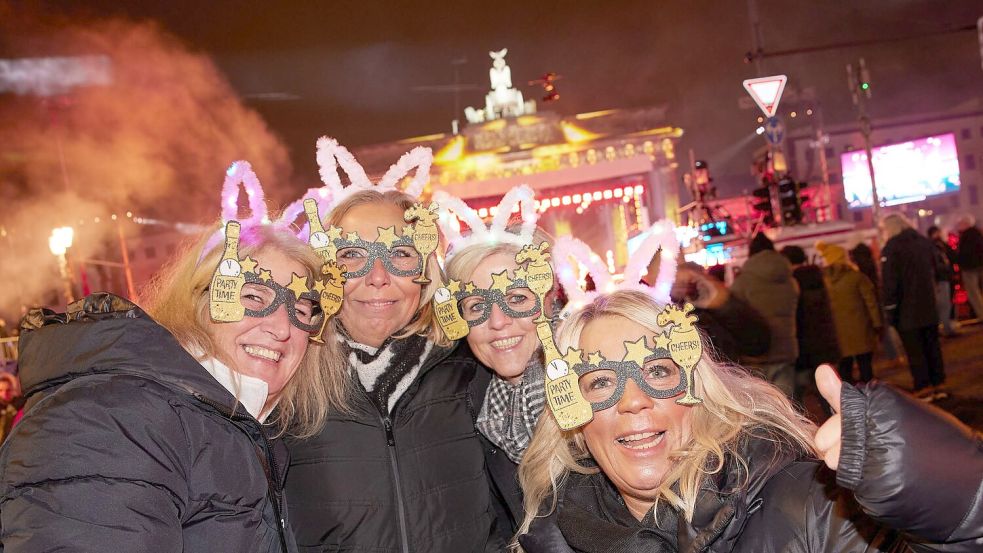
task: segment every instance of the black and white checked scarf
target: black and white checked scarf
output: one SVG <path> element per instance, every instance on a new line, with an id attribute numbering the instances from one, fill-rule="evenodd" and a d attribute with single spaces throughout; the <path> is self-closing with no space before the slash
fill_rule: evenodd
<path id="1" fill-rule="evenodd" d="M 541 360 L 542 352 L 538 350 L 532 357 L 519 384 L 513 385 L 494 374 L 477 418 L 476 425 L 481 433 L 493 443 L 504 451 L 513 462 L 519 463 L 530 442 L 537 421 L 545 406 L 544 371 Z"/>
<path id="2" fill-rule="evenodd" d="M 376 348 L 355 342 L 345 336 L 341 338 L 347 346 L 349 364 L 370 398 L 383 414 L 389 414 L 398 400 L 414 381 L 429 355 L 435 351 L 434 344 L 422 336 L 412 335 L 402 339 L 388 338 L 380 347 Z"/>

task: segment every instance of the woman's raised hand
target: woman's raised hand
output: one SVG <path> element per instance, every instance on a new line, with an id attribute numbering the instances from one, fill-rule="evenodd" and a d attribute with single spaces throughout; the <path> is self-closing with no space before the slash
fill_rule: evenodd
<path id="1" fill-rule="evenodd" d="M 815 437 L 815 444 L 821 456 L 827 465 L 833 470 L 837 469 L 841 450 L 842 436 L 841 417 L 840 413 L 841 405 L 840 400 L 842 384 L 837 374 L 829 364 L 823 364 L 818 367 L 815 374 L 816 384 L 821 395 L 829 403 L 834 413 L 818 430 Z"/>

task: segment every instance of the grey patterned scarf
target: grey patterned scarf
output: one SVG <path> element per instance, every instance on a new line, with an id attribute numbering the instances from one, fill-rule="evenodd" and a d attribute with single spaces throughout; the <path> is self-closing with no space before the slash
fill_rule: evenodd
<path id="1" fill-rule="evenodd" d="M 544 374 L 541 351 L 537 351 L 530 360 L 519 384 L 513 385 L 494 374 L 476 421 L 477 429 L 492 442 L 504 451 L 513 462 L 519 463 L 531 439 L 535 425 L 545 405 Z"/>

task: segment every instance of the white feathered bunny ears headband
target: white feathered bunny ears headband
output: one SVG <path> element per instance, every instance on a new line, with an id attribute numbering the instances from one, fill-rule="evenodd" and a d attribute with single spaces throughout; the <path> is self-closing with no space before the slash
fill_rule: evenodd
<path id="1" fill-rule="evenodd" d="M 336 205 L 354 193 L 365 190 L 373 190 L 383 192 L 398 190 L 397 185 L 415 168 L 415 173 L 410 183 L 402 192 L 414 198 L 419 198 L 428 180 L 433 158 L 432 149 L 424 147 L 416 147 L 402 155 L 398 161 L 390 167 L 378 183 L 373 183 L 368 177 L 364 169 L 347 149 L 332 138 L 324 136 L 317 141 L 317 161 L 321 178 L 331 195 L 333 205 Z M 339 166 L 347 174 L 350 183 L 347 187 L 342 184 L 338 170 Z"/>
<path id="2" fill-rule="evenodd" d="M 674 226 L 670 221 L 659 221 L 650 228 L 646 237 L 631 257 L 626 267 L 621 280 L 617 281 L 600 258 L 581 240 L 567 236 L 558 239 L 553 248 L 553 262 L 557 272 L 557 276 L 569 300 L 561 315 L 567 316 L 590 302 L 599 295 L 619 290 L 631 289 L 646 292 L 662 305 L 670 303 L 670 291 L 675 278 L 679 245 Z M 648 284 L 642 282 L 646 275 L 649 263 L 660 250 L 661 252 L 658 275 L 654 283 Z M 575 276 L 579 270 L 579 266 L 585 267 L 594 284 L 594 290 L 586 291 Z"/>
<path id="3" fill-rule="evenodd" d="M 458 198 L 442 190 L 435 191 L 432 198 L 446 210 L 440 221 L 441 229 L 448 242 L 448 252 L 445 258 L 449 260 L 457 253 L 475 244 L 509 243 L 524 246 L 532 242 L 538 219 L 533 190 L 527 185 L 519 185 L 508 191 L 502 198 L 490 223 L 486 224 L 477 211 Z M 520 214 L 521 223 L 517 233 L 508 229 L 512 214 L 516 209 L 516 205 Z M 459 224 L 451 219 L 456 218 L 470 229 L 470 234 L 462 235 Z"/>

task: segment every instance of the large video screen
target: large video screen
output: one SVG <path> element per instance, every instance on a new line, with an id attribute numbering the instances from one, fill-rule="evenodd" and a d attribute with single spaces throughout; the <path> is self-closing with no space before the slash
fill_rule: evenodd
<path id="1" fill-rule="evenodd" d="M 931 196 L 958 191 L 960 184 L 959 166 L 954 134 L 950 133 L 911 140 L 897 144 L 873 148 L 872 153 L 877 189 L 882 205 L 887 206 L 919 201 Z M 862 150 L 840 154 L 845 196 L 850 208 L 868 207 L 872 205 L 872 194 L 866 152 Z"/>

